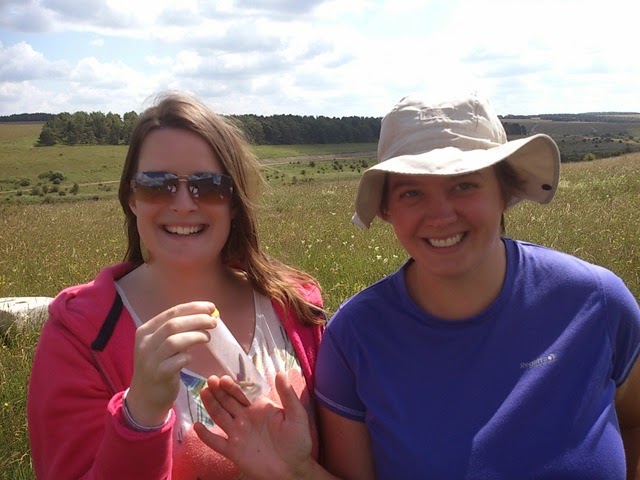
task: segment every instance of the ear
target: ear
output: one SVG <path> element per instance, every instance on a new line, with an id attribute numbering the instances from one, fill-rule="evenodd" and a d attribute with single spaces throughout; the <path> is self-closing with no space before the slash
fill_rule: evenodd
<path id="1" fill-rule="evenodd" d="M 133 213 L 133 214 L 137 216 L 137 202 L 136 202 L 134 193 L 131 191 L 129 194 L 128 203 L 129 207 Z"/>
<path id="2" fill-rule="evenodd" d="M 381 205 L 378 211 L 378 214 L 382 220 L 389 222 L 390 221 L 389 218 L 388 211 L 386 207 Z"/>

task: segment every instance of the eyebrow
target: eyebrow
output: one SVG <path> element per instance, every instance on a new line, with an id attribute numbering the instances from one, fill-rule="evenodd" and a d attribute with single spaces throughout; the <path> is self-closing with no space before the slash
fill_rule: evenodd
<path id="1" fill-rule="evenodd" d="M 415 185 L 419 183 L 418 177 L 425 176 L 441 177 L 449 180 L 452 182 L 462 179 L 473 177 L 478 177 L 482 176 L 480 171 L 476 170 L 476 171 L 461 173 L 462 174 L 444 175 L 434 175 L 436 174 L 428 175 L 408 175 L 402 180 L 392 183 L 390 181 L 390 186 L 392 190 L 409 186 Z"/>

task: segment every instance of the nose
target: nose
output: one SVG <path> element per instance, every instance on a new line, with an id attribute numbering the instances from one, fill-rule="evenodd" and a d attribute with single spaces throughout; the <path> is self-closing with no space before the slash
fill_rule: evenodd
<path id="1" fill-rule="evenodd" d="M 176 191 L 172 198 L 171 204 L 171 208 L 175 211 L 192 211 L 198 208 L 198 204 L 192 197 L 189 191 L 187 181 L 181 179 L 178 183 Z"/>
<path id="2" fill-rule="evenodd" d="M 447 225 L 456 221 L 457 217 L 456 211 L 453 203 L 444 195 L 430 196 L 424 207 L 424 221 L 430 226 L 438 227 Z"/>

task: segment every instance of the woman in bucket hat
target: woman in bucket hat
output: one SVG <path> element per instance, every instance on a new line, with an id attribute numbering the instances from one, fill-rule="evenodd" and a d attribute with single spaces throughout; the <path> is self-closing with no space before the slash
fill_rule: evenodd
<path id="1" fill-rule="evenodd" d="M 555 194 L 559 178 L 559 152 L 552 138 L 542 134 L 509 142 L 498 118 L 484 99 L 475 96 L 432 106 L 415 97 L 404 97 L 383 120 L 378 151 L 379 163 L 364 172 L 357 191 L 355 223 L 368 228 L 376 215 L 390 223 L 410 259 L 398 270 L 346 301 L 332 318 L 322 340 L 316 370 L 316 394 L 320 407 L 323 470 L 308 458 L 299 443 L 284 441 L 292 437 L 296 419 L 304 418 L 285 381 L 279 383 L 284 410 L 267 402 L 249 407 L 230 380 L 212 378 L 204 395 L 213 418 L 220 419 L 232 442 L 200 430 L 201 438 L 225 455 L 235 455 L 234 444 L 243 435 L 267 432 L 279 439 L 271 452 L 287 459 L 287 465 L 247 458 L 240 464 L 258 478 L 271 467 L 284 478 L 402 479 L 621 479 L 637 478 L 640 416 L 640 310 L 634 297 L 614 273 L 558 251 L 504 237 L 504 210 L 523 199 L 547 204 Z M 265 454 L 271 437 L 266 437 L 259 450 Z"/>

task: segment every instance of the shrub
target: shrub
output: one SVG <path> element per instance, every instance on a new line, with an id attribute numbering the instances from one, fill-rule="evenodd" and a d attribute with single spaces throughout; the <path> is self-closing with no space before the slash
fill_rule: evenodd
<path id="1" fill-rule="evenodd" d="M 56 183 L 59 183 L 65 179 L 66 178 L 63 172 L 59 171 L 52 171 L 50 176 L 50 180 L 55 183 L 57 179 L 59 181 Z"/>
<path id="2" fill-rule="evenodd" d="M 58 184 L 66 178 L 63 172 L 59 171 L 55 171 L 49 170 L 50 171 L 40 173 L 37 178 L 45 179 L 50 181 L 56 184 Z"/>

